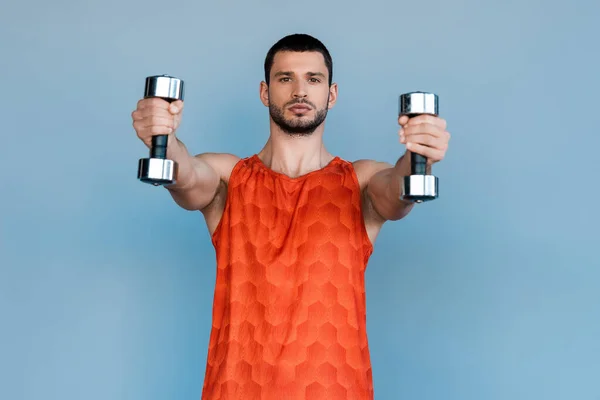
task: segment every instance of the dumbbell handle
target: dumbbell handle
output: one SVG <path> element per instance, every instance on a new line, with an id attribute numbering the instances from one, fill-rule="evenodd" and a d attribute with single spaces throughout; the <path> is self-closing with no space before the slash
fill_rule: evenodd
<path id="1" fill-rule="evenodd" d="M 152 137 L 152 146 L 150 150 L 150 158 L 159 159 L 166 159 L 167 153 L 167 149 L 168 135 L 158 135 Z"/>
<path id="2" fill-rule="evenodd" d="M 150 158 L 161 159 L 167 159 L 167 151 L 168 135 L 160 135 L 152 136 L 152 143 L 150 151 Z M 176 100 L 167 98 L 161 98 L 170 103 Z"/>
<path id="3" fill-rule="evenodd" d="M 410 155 L 411 175 L 426 175 L 427 163 L 427 157 L 423 156 L 424 155 L 419 154 L 409 151 Z M 418 113 L 408 114 L 406 116 L 410 118 L 420 115 L 422 115 Z"/>
<path id="4" fill-rule="evenodd" d="M 411 167 L 411 175 L 426 175 L 427 159 L 427 158 L 419 154 L 412 152 L 410 153 Z"/>

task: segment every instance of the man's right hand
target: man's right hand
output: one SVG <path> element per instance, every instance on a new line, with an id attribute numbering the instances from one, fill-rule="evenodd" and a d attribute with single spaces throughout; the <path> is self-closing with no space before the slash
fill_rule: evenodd
<path id="1" fill-rule="evenodd" d="M 145 143 L 149 149 L 152 145 L 152 137 L 158 135 L 169 135 L 169 142 L 171 142 L 181 122 L 184 103 L 180 100 L 170 103 L 165 100 L 158 98 L 147 98 L 138 101 L 136 110 L 132 111 L 133 126 L 139 138 Z"/>

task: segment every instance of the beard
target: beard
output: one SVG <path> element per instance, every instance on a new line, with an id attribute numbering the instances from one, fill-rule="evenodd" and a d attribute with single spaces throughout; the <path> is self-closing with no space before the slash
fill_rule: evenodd
<path id="1" fill-rule="evenodd" d="M 269 112 L 271 117 L 275 124 L 277 124 L 282 131 L 292 136 L 306 136 L 310 135 L 323 123 L 326 118 L 328 110 L 326 105 L 323 109 L 318 109 L 315 105 L 308 101 L 304 100 L 294 100 L 287 103 L 282 107 L 278 107 L 272 103 L 269 104 Z M 292 119 L 286 119 L 284 115 L 284 110 L 295 104 L 306 104 L 316 111 L 314 118 L 310 119 L 310 120 L 305 117 L 300 117 Z M 327 101 L 329 100 L 329 95 Z"/>

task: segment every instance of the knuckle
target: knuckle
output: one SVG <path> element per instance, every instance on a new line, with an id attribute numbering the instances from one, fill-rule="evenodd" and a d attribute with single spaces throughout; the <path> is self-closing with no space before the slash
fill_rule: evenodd
<path id="1" fill-rule="evenodd" d="M 416 137 L 416 140 L 417 138 L 419 144 L 422 144 L 428 146 L 432 144 L 432 139 L 430 136 L 423 134 L 421 134 Z"/>
<path id="2" fill-rule="evenodd" d="M 156 107 L 148 107 L 146 113 L 147 116 L 153 118 L 160 114 L 160 110 Z"/>
<path id="3" fill-rule="evenodd" d="M 418 117 L 419 118 L 416 122 L 420 123 L 418 124 L 423 124 L 430 125 L 435 124 L 435 116 L 427 114 L 423 114 Z"/>
<path id="4" fill-rule="evenodd" d="M 138 135 L 139 136 L 143 130 L 141 125 L 139 121 L 136 121 L 132 123 L 134 129 Z"/>
<path id="5" fill-rule="evenodd" d="M 153 98 L 142 98 L 138 103 L 138 107 L 146 108 L 151 107 L 156 103 L 155 100 L 157 99 Z"/>
<path id="6" fill-rule="evenodd" d="M 151 127 L 151 133 L 154 134 L 158 134 L 162 133 L 162 128 L 159 126 L 154 125 L 154 126 Z"/>

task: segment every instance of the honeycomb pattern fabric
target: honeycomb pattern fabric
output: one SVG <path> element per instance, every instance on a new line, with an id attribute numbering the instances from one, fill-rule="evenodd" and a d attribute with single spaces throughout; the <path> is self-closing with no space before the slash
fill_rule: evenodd
<path id="1" fill-rule="evenodd" d="M 217 259 L 217 269 L 213 308 L 213 320 L 202 396 L 202 400 L 233 399 L 255 400 L 308 399 L 361 400 L 373 398 L 372 372 L 366 329 L 366 303 L 364 275 L 373 247 L 367 236 L 361 212 L 361 197 L 357 179 L 351 163 L 336 157 L 326 167 L 297 178 L 291 178 L 271 170 L 255 155 L 238 161 L 232 172 L 224 214 L 212 237 Z"/>

